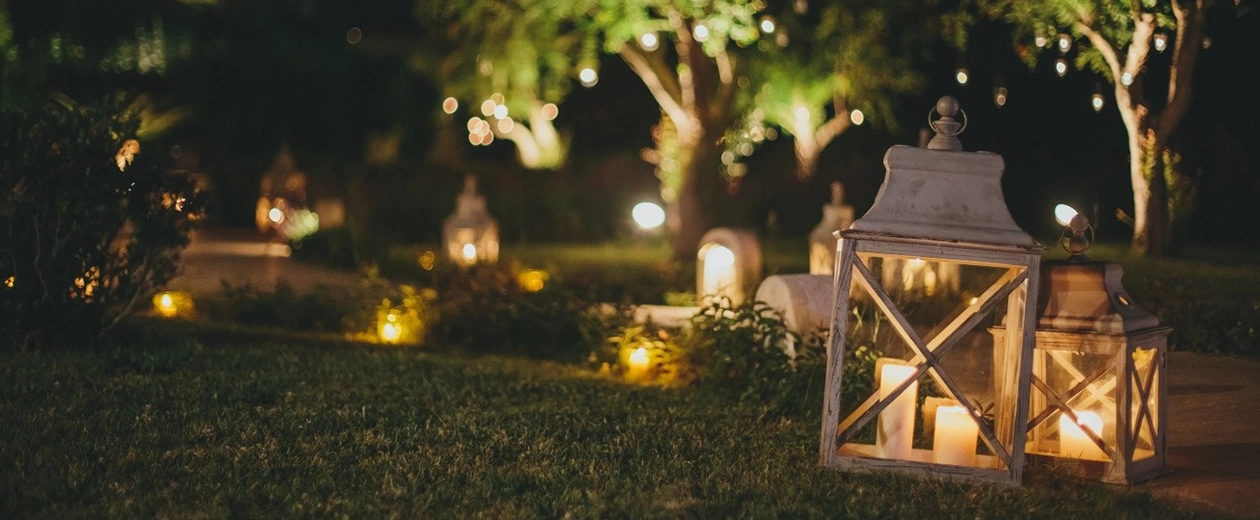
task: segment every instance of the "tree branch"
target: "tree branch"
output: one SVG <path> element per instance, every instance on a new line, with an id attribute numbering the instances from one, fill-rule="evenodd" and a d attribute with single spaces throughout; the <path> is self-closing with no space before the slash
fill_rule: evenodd
<path id="1" fill-rule="evenodd" d="M 1184 119 L 1191 102 L 1193 70 L 1203 42 L 1204 11 L 1203 0 L 1187 0 L 1185 1 L 1173 1 L 1173 9 L 1177 22 L 1177 32 L 1170 69 L 1167 103 L 1159 118 L 1157 130 L 1158 139 L 1167 139 L 1179 126 Z"/>
<path id="2" fill-rule="evenodd" d="M 680 87 L 674 75 L 670 72 L 662 59 L 657 54 L 650 57 L 642 51 L 634 48 L 633 44 L 622 45 L 621 54 L 623 59 L 642 80 L 665 113 L 678 124 L 687 124 L 687 114 L 681 103 L 681 94 Z"/>

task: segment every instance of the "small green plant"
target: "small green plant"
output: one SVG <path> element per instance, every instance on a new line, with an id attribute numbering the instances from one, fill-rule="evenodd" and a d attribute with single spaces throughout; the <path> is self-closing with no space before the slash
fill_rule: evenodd
<path id="1" fill-rule="evenodd" d="M 485 265 L 479 264 L 467 269 L 454 270 L 439 279 L 438 319 L 431 331 L 433 338 L 440 344 L 466 348 L 469 352 L 520 355 L 534 358 L 576 363 L 588 359 L 600 335 L 600 321 L 588 305 L 561 284 L 552 281 L 536 291 L 528 290 L 518 282 L 518 269 L 505 265 Z"/>

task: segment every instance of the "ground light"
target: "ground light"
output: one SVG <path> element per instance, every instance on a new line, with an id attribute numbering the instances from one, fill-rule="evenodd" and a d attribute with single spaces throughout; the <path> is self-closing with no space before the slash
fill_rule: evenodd
<path id="1" fill-rule="evenodd" d="M 635 205 L 632 210 L 632 216 L 637 225 L 643 229 L 653 229 L 657 228 L 663 224 L 666 216 L 664 211 L 659 205 L 649 202 L 642 202 Z"/>

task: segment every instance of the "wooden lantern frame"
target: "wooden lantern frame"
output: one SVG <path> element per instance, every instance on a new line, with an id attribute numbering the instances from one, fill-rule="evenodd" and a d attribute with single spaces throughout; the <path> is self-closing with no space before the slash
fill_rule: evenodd
<path id="1" fill-rule="evenodd" d="M 1016 484 L 1022 479 L 1027 420 L 1029 378 L 1035 320 L 1036 291 L 1041 248 L 903 238 L 851 230 L 841 232 L 835 275 L 836 298 L 828 351 L 824 419 L 819 453 L 823 466 L 856 471 L 879 470 L 904 471 L 932 477 L 948 477 Z M 981 415 L 939 360 L 965 334 L 974 330 L 1005 299 L 1007 303 L 1007 320 L 1019 321 L 1025 334 L 1011 339 L 1002 349 L 1002 366 L 1007 368 L 995 406 L 995 425 L 977 421 L 981 439 L 995 455 L 973 467 L 937 464 L 922 460 L 896 460 L 875 458 L 864 446 L 845 446 L 861 430 L 925 372 L 974 418 Z M 880 284 L 880 278 L 859 258 L 876 255 L 906 259 L 919 258 L 1007 270 L 969 306 L 927 342 L 919 336 Z M 916 372 L 882 399 L 876 391 L 842 421 L 840 394 L 849 309 L 849 292 L 855 280 L 889 319 L 897 334 L 915 352 L 910 364 Z M 1011 432 L 1007 440 L 998 436 L 1005 432 Z"/>

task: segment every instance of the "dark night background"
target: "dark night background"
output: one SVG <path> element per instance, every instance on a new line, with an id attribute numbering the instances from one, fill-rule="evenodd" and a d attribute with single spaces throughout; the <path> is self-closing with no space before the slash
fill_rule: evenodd
<path id="1" fill-rule="evenodd" d="M 441 165 L 430 159 L 444 128 L 457 131 L 463 122 L 441 114 L 439 88 L 413 65 L 427 36 L 412 17 L 413 1 L 402 0 L 366 2 L 298 1 L 267 2 L 223 1 L 211 7 L 156 0 L 102 2 L 8 1 L 14 44 L 32 50 L 55 34 L 65 39 L 69 58 L 19 68 L 4 62 L 5 104 L 29 102 L 28 93 L 56 90 L 84 102 L 119 90 L 147 93 L 161 107 L 184 107 L 191 116 L 145 147 L 144 153 L 167 153 L 172 166 L 203 172 L 216 189 L 212 216 L 219 226 L 251 226 L 259 181 L 282 144 L 292 148 L 299 168 L 311 174 L 313 195 L 343 195 L 354 226 L 403 240 L 434 241 L 465 173 L 476 172 L 507 240 L 602 240 L 626 234 L 628 208 L 637 201 L 658 199 L 652 166 L 639 159 L 639 150 L 651 145 L 649 130 L 660 116 L 644 86 L 617 57 L 604 56 L 598 86 L 574 91 L 561 107 L 557 126 L 573 134 L 570 160 L 561 171 L 534 172 L 516 166 L 509 143 L 473 148 L 460 135 L 457 166 Z M 771 235 L 803 236 L 818 220 L 832 180 L 842 180 L 859 213 L 871 204 L 883 176 L 882 155 L 890 144 L 915 144 L 934 100 L 945 93 L 958 97 L 971 122 L 963 138 L 965 149 L 994 151 L 1006 158 L 1006 198 L 1016 220 L 1033 234 L 1047 238 L 1056 232 L 1050 208 L 1068 202 L 1095 218 L 1102 240 L 1126 242 L 1128 230 L 1112 216 L 1116 208 L 1132 208 L 1124 130 L 1105 80 L 1074 68 L 1064 79 L 1049 71 L 1050 59 L 1031 71 L 1018 57 L 1007 26 L 985 21 L 975 28 L 968 51 L 960 55 L 942 43 L 922 69 L 929 83 L 918 98 L 902 103 L 897 129 L 857 127 L 835 140 L 822 156 L 818 173 L 804 183 L 793 178 L 791 143 L 785 138 L 766 144 L 748 159 L 748 176 L 717 218 L 719 224 L 752 225 Z M 1193 110 L 1179 139 L 1185 162 L 1203 179 L 1191 227 L 1195 241 L 1255 245 L 1260 241 L 1260 101 L 1256 96 L 1260 61 L 1260 16 L 1214 13 L 1208 28 L 1213 45 L 1200 56 Z M 153 34 L 159 25 L 168 50 L 162 73 L 115 69 L 99 65 L 120 39 Z M 366 135 L 401 130 L 398 161 L 384 166 L 364 162 Z M 1009 102 L 1000 109 L 993 104 L 993 90 L 998 81 L 1009 89 Z M 953 71 L 962 62 L 970 69 L 971 81 L 963 87 L 953 81 Z M 1108 103 L 1099 114 L 1089 106 L 1090 95 L 1100 87 Z M 362 40 L 350 45 L 345 35 L 352 26 L 362 29 Z"/>

